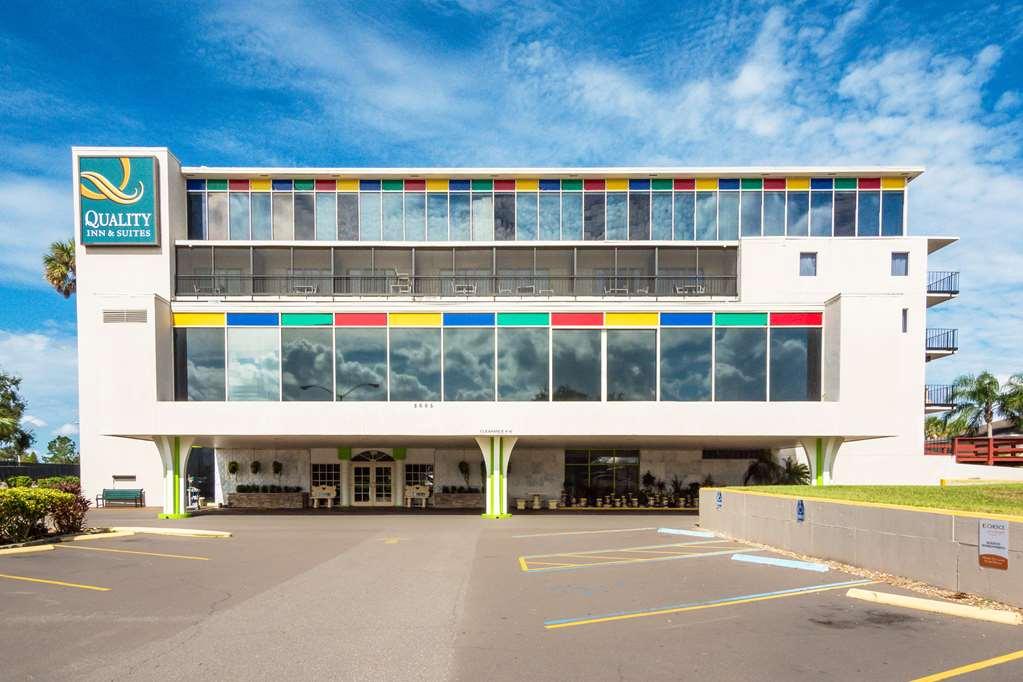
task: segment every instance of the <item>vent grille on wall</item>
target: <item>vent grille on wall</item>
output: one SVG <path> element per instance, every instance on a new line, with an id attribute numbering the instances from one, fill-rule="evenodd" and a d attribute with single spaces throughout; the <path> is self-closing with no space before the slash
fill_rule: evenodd
<path id="1" fill-rule="evenodd" d="M 143 309 L 139 310 L 103 310 L 103 323 L 147 323 L 147 311 Z"/>

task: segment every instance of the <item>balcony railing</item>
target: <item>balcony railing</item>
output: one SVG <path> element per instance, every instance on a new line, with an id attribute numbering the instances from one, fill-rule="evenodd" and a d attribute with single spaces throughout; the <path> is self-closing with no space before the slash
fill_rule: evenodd
<path id="1" fill-rule="evenodd" d="M 942 329 L 928 328 L 926 331 L 926 351 L 949 352 L 954 352 L 958 350 L 957 329 Z"/>
<path id="2" fill-rule="evenodd" d="M 955 271 L 929 271 L 928 275 L 927 294 L 936 294 L 955 295 L 959 293 L 959 272 Z"/>
<path id="3" fill-rule="evenodd" d="M 953 405 L 953 385 L 925 385 L 925 407 L 930 408 L 936 411 L 939 409 L 950 409 Z"/>
<path id="4" fill-rule="evenodd" d="M 951 439 L 925 441 L 924 454 L 935 456 L 954 456 L 956 463 L 1019 466 L 1023 465 L 1023 437 L 959 437 Z"/>
<path id="5" fill-rule="evenodd" d="M 399 273 L 382 276 L 334 277 L 328 275 L 247 276 L 243 275 L 177 275 L 176 295 L 205 297 L 238 296 L 359 297 L 365 296 L 440 297 L 732 297 L 737 296 L 737 276 L 609 276 L 591 277 L 527 276 L 406 276 Z"/>

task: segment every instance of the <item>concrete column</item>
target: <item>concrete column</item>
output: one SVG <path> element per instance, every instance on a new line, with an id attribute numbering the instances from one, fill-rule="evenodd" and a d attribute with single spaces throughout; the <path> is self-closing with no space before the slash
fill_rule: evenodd
<path id="1" fill-rule="evenodd" d="M 351 481 L 350 483 L 351 468 L 349 459 L 340 461 L 340 476 L 339 480 L 340 492 L 340 498 L 339 502 L 340 506 L 347 506 L 351 505 L 350 492 Z"/>
<path id="2" fill-rule="evenodd" d="M 186 499 L 185 490 L 186 486 L 185 475 L 188 455 L 195 438 L 184 436 L 155 436 L 154 441 L 160 454 L 164 475 L 164 494 L 163 513 L 159 514 L 159 518 L 187 518 L 189 514 L 185 511 Z"/>
<path id="3" fill-rule="evenodd" d="M 482 453 L 487 472 L 486 501 L 486 508 L 482 518 L 498 519 L 512 516 L 508 511 L 507 477 L 508 465 L 512 451 L 517 441 L 517 437 L 500 436 L 496 437 L 479 437 L 475 439 Z"/>
<path id="4" fill-rule="evenodd" d="M 800 444 L 805 452 L 811 475 L 811 485 L 817 486 L 828 485 L 832 484 L 832 475 L 835 459 L 844 440 L 840 437 L 805 437 L 800 440 Z"/>

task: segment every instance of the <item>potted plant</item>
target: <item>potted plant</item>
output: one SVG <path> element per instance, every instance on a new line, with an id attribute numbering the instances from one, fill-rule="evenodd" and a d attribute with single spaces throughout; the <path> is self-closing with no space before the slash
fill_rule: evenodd
<path id="1" fill-rule="evenodd" d="M 230 461 L 228 464 L 228 472 L 233 475 L 237 473 L 239 469 L 239 465 L 237 461 Z"/>
<path id="2" fill-rule="evenodd" d="M 465 481 L 465 485 L 464 488 L 468 488 L 470 484 L 470 469 L 469 464 L 463 460 L 458 463 L 458 469 Z M 465 492 L 463 489 L 459 492 Z"/>
<path id="3" fill-rule="evenodd" d="M 283 464 L 279 461 L 274 460 L 272 463 L 272 470 L 274 475 L 280 476 L 283 470 Z"/>
<path id="4" fill-rule="evenodd" d="M 257 460 L 255 460 L 250 463 L 250 472 L 254 475 L 258 474 L 261 469 L 261 463 Z"/>

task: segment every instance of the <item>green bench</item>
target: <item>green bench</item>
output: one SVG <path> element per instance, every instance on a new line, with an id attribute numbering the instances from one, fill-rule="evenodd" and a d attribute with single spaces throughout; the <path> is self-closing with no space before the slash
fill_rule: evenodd
<path id="1" fill-rule="evenodd" d="M 99 507 L 107 506 L 111 503 L 131 503 L 138 507 L 144 506 L 144 491 L 141 489 L 103 489 L 102 493 L 96 497 L 96 506 Z"/>

